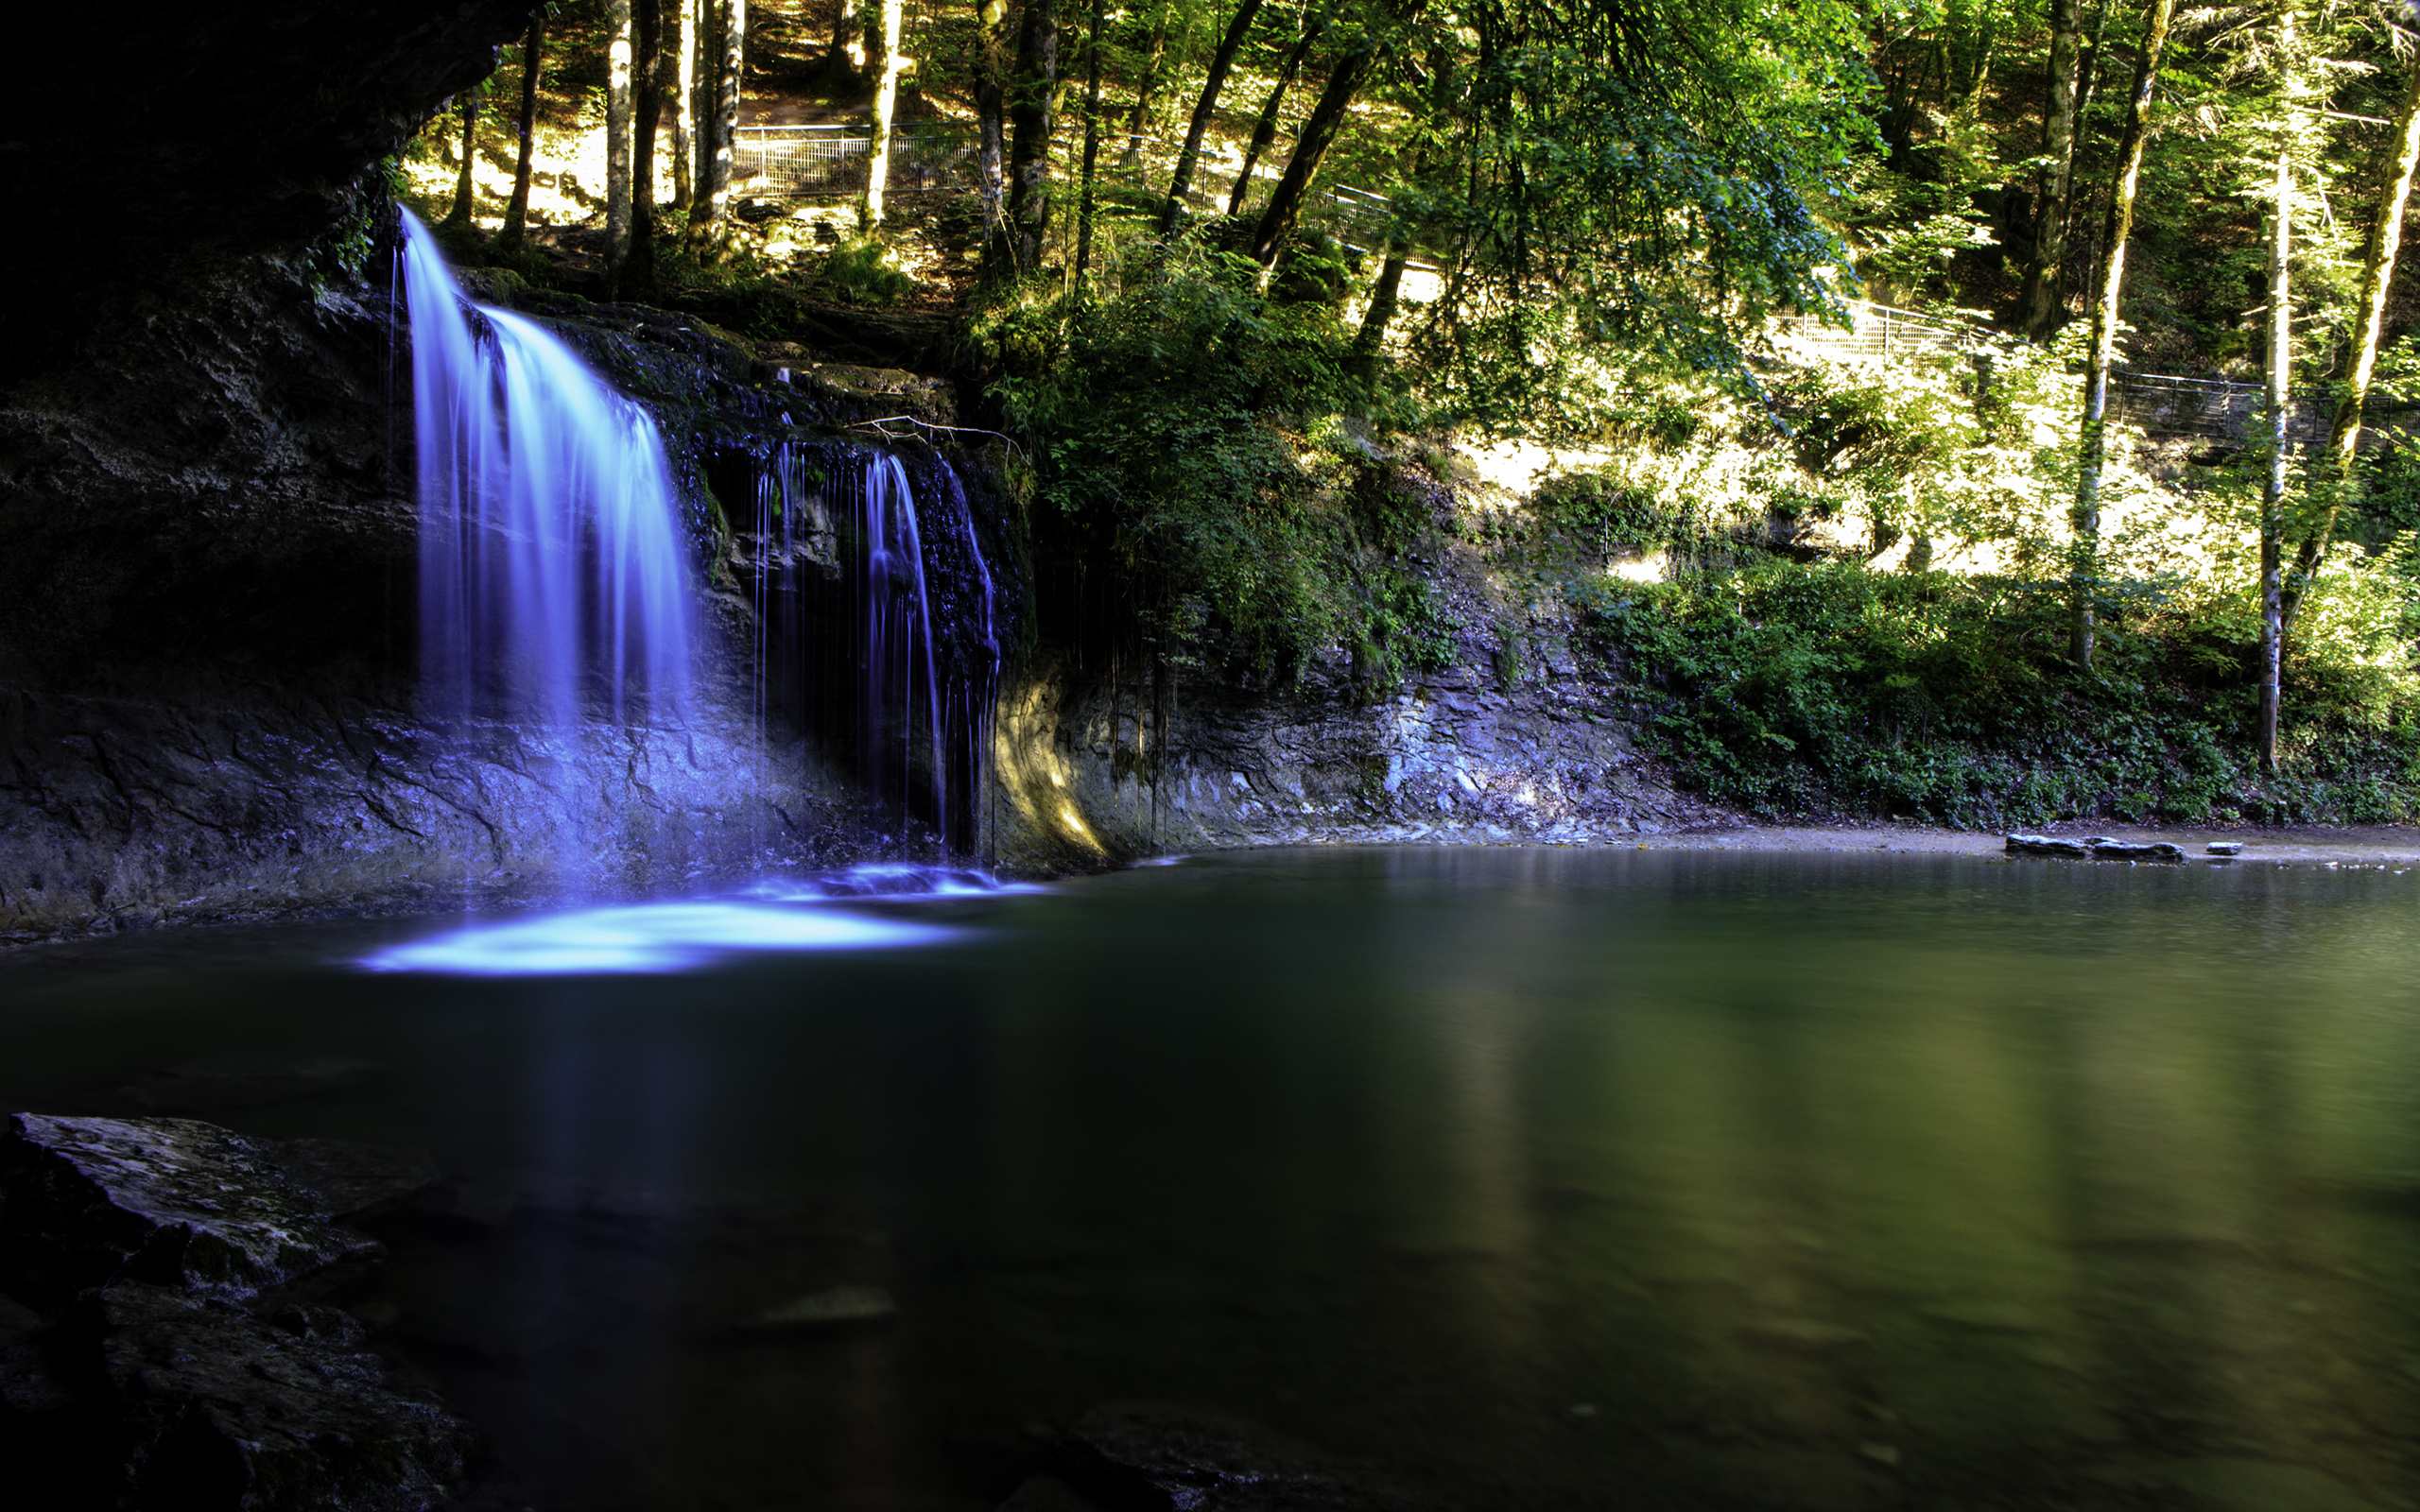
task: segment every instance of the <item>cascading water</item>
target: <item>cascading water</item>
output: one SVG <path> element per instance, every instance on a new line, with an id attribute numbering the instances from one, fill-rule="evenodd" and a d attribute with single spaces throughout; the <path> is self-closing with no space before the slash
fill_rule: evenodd
<path id="1" fill-rule="evenodd" d="M 944 854 L 978 851 L 979 796 L 988 789 L 990 735 L 1001 662 L 995 582 L 981 551 L 964 489 L 945 461 L 927 459 L 934 485 L 919 491 L 898 455 L 777 446 L 757 475 L 757 559 L 752 589 L 759 612 L 760 701 L 768 712 L 785 712 L 823 745 L 846 750 L 857 781 L 890 811 L 929 828 Z"/>
<path id="2" fill-rule="evenodd" d="M 466 300 L 424 225 L 405 211 L 405 275 L 410 319 L 419 464 L 422 678 L 426 712 L 442 721 L 498 717 L 539 725 L 563 740 L 576 738 L 584 712 L 665 725 L 687 724 L 692 713 L 695 627 L 686 552 L 679 536 L 677 498 L 654 422 L 642 407 L 614 392 L 564 345 L 530 319 Z"/>

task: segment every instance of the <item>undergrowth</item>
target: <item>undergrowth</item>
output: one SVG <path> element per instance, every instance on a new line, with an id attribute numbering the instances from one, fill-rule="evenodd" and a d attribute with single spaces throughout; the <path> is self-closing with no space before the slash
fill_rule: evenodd
<path id="1" fill-rule="evenodd" d="M 2252 763 L 2252 648 L 2225 623 L 2190 614 L 2110 606 L 2096 670 L 2083 673 L 2065 660 L 2066 604 L 2060 584 L 2020 578 L 1869 571 L 1857 562 L 1769 562 L 1656 584 L 1588 582 L 1575 590 L 1589 619 L 1636 668 L 1649 740 L 1689 787 L 1762 817 L 1875 815 L 1980 829 L 2098 816 L 2131 821 L 2391 822 L 2420 816 L 2420 724 L 2377 671 L 2298 657 L 2287 674 L 2280 773 L 2265 778 Z"/>

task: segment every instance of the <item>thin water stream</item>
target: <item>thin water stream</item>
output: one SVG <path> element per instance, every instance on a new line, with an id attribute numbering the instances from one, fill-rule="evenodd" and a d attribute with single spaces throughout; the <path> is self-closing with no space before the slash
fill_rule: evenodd
<path id="1" fill-rule="evenodd" d="M 2420 1492 L 2420 873 L 2102 867 L 1973 858 L 1410 849 L 1253 853 L 1070 882 L 1036 892 L 745 906 L 837 910 L 870 937 L 692 955 L 681 971 L 475 976 L 350 964 L 452 928 L 383 922 L 140 937 L 0 962 L 0 1095 L 10 1108 L 123 1112 L 134 1097 L 255 1132 L 412 1143 L 464 1180 L 457 1221 L 401 1233 L 387 1277 L 354 1305 L 391 1330 L 485 1428 L 543 1508 L 991 1507 L 1042 1459 L 1049 1430 L 1105 1399 L 1157 1397 L 1226 1408 L 1335 1451 L 1373 1457 L 1470 1507 L 2394 1509 Z M 768 1313 L 843 1288 L 882 1287 L 896 1314 L 821 1328 L 752 1327 Z"/>

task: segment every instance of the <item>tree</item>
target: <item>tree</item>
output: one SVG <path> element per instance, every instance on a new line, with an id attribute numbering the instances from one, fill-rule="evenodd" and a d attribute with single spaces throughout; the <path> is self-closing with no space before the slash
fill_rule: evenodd
<path id="1" fill-rule="evenodd" d="M 730 191 L 735 166 L 737 124 L 740 112 L 746 25 L 746 0 L 700 0 L 717 7 L 710 53 L 715 65 L 701 88 L 712 98 L 700 152 L 705 170 L 701 175 L 702 203 L 693 209 L 693 222 L 711 223 L 722 221 L 729 213 Z"/>
<path id="2" fill-rule="evenodd" d="M 634 0 L 636 51 L 634 60 L 636 90 L 631 180 L 632 186 L 631 246 L 621 271 L 620 291 L 624 298 L 653 299 L 655 292 L 654 216 L 656 204 L 654 146 L 661 115 L 660 64 L 662 0 Z"/>
<path id="3" fill-rule="evenodd" d="M 988 277 L 998 277 L 1014 266 L 1006 232 L 1004 180 L 1007 94 L 1011 67 L 1008 0 L 978 0 L 975 94 L 978 125 L 977 171 L 985 223 L 981 265 Z"/>
<path id="4" fill-rule="evenodd" d="M 2129 112 L 2120 140 L 2098 268 L 2079 452 L 2078 487 L 2072 514 L 2071 621 L 2070 655 L 2079 667 L 2092 668 L 2096 652 L 2100 477 L 2105 462 L 2108 386 L 2114 362 L 2120 291 L 2158 70 L 2173 13 L 2174 0 L 2151 0 Z"/>
<path id="5" fill-rule="evenodd" d="M 1139 161 L 1150 115 L 1152 102 L 1161 84 L 1167 37 L 1176 0 L 1161 0 L 1145 53 L 1146 62 L 1127 125 L 1127 144 L 1121 158 L 1121 164 L 1131 166 Z"/>
<path id="6" fill-rule="evenodd" d="M 1206 130 L 1216 110 L 1217 101 L 1235 57 L 1245 41 L 1262 0 L 1241 0 L 1212 60 L 1184 144 L 1174 168 L 1168 198 L 1160 222 L 1160 235 L 1172 235 L 1183 213 L 1184 198 L 1189 188 Z"/>
<path id="7" fill-rule="evenodd" d="M 2030 339 L 2044 341 L 2055 334 L 2063 309 L 2063 276 L 2070 189 L 2075 155 L 2083 0 L 2052 0 L 2048 89 L 2043 122 L 2042 150 L 2046 163 L 2039 179 L 2033 248 L 2028 260 L 2020 300 L 2019 327 Z"/>
<path id="8" fill-rule="evenodd" d="M 1249 140 L 1226 207 L 1229 216 L 1240 215 L 1249 196 L 1254 166 L 1274 140 L 1281 122 L 1281 105 L 1306 56 L 1325 28 L 1326 12 L 1305 9 L 1300 35 L 1283 59 L 1274 83 L 1265 101 Z"/>
<path id="9" fill-rule="evenodd" d="M 1073 275 L 1076 293 L 1080 297 L 1091 256 L 1094 227 L 1096 179 L 1100 143 L 1100 97 L 1103 69 L 1101 53 L 1106 12 L 1105 0 L 1093 0 L 1086 43 L 1087 78 L 1084 112 L 1085 129 L 1080 174 L 1080 185 L 1078 241 Z"/>
<path id="10" fill-rule="evenodd" d="M 899 70 L 902 0 L 877 0 L 882 36 L 881 67 L 873 105 L 873 139 L 869 150 L 868 180 L 860 211 L 860 229 L 870 234 L 878 231 L 884 215 L 884 198 L 892 142 L 894 110 Z"/>
<path id="11" fill-rule="evenodd" d="M 532 174 L 539 81 L 541 72 L 545 12 L 543 8 L 533 13 L 522 48 L 521 94 L 518 121 L 518 142 L 514 183 L 498 241 L 505 248 L 518 248 L 524 241 Z"/>
<path id="12" fill-rule="evenodd" d="M 474 171 L 478 107 L 484 85 L 475 85 L 458 95 L 458 110 L 461 132 L 459 170 L 454 201 L 444 221 L 445 225 L 468 231 L 474 224 L 475 193 Z"/>
<path id="13" fill-rule="evenodd" d="M 1413 21 L 1426 0 L 1378 0 L 1375 16 L 1350 50 L 1335 63 L 1325 89 L 1298 133 L 1294 150 L 1254 233 L 1251 254 L 1266 267 L 1272 266 L 1291 237 L 1312 182 L 1347 119 L 1349 110 L 1374 67 L 1390 30 Z"/>
<path id="14" fill-rule="evenodd" d="M 2323 500 L 2321 519 L 2299 541 L 2293 566 L 2283 586 L 2280 611 L 2280 637 L 2289 635 L 2311 582 L 2327 557 L 2342 512 L 2359 492 L 2357 455 L 2387 311 L 2387 297 L 2395 270 L 2403 222 L 2420 159 L 2420 61 L 2414 61 L 2393 133 L 2380 149 L 2382 190 L 2367 230 L 2362 255 L 2362 280 L 2348 375 L 2334 410 L 2329 449 L 2317 490 Z"/>
<path id="15" fill-rule="evenodd" d="M 631 92 L 631 0 L 609 0 L 607 145 L 606 278 L 609 288 L 617 286 L 630 244 L 632 96 Z"/>
<path id="16" fill-rule="evenodd" d="M 826 53 L 826 68 L 836 80 L 853 80 L 865 66 L 865 25 L 861 0 L 836 0 L 833 40 Z"/>
<path id="17" fill-rule="evenodd" d="M 2275 772 L 2283 635 L 2281 550 L 2289 451 L 2291 350 L 2290 255 L 2294 172 L 2290 124 L 2280 124 L 2275 149 L 2273 198 L 2269 213 L 2268 342 L 2262 420 L 2263 472 L 2259 526 L 2261 633 L 2257 721 L 2258 760 L 2264 772 Z M 2290 32 L 2293 12 L 2287 10 L 2283 25 Z"/>
<path id="18" fill-rule="evenodd" d="M 1016 68 L 1008 110 L 1013 128 L 1010 160 L 1009 211 L 1016 267 L 1023 273 L 1040 268 L 1050 217 L 1049 150 L 1055 125 L 1059 35 L 1054 0 L 1028 0 L 1019 34 Z"/>
<path id="19" fill-rule="evenodd" d="M 694 193 L 696 94 L 699 0 L 674 0 L 677 9 L 671 47 L 674 77 L 670 143 L 675 208 L 685 213 L 692 208 Z"/>

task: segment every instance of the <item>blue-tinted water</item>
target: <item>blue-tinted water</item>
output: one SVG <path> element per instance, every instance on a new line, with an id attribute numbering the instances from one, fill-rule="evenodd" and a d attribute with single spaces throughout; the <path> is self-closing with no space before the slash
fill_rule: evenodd
<path id="1" fill-rule="evenodd" d="M 400 1241 L 388 1278 L 356 1303 L 432 1368 L 549 1507 L 990 1507 L 1043 1458 L 1047 1433 L 1102 1400 L 1150 1396 L 1220 1406 L 1483 1506 L 2395 1508 L 2420 1487 L 2420 873 L 2114 867 L 1977 858 L 1428 850 L 1262 852 L 1064 883 L 1037 893 L 814 905 L 774 894 L 734 902 L 933 933 L 834 950 L 707 951 L 681 972 L 480 976 L 343 964 L 456 925 L 372 923 L 144 936 L 0 962 L 0 1097 L 9 1106 L 95 1111 L 147 1095 L 251 1132 L 407 1142 L 434 1149 L 476 1221 Z M 833 1287 L 875 1285 L 897 1300 L 896 1317 L 834 1330 L 750 1331 L 750 1318 Z"/>

